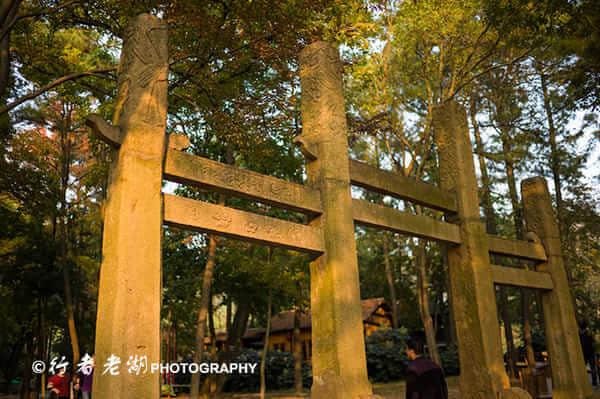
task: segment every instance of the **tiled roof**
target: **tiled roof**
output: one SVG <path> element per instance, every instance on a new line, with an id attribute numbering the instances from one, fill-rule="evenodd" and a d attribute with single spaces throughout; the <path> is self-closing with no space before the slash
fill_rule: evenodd
<path id="1" fill-rule="evenodd" d="M 278 313 L 271 318 L 271 332 L 292 331 L 294 326 L 294 310 L 289 310 Z M 378 298 L 372 298 L 361 301 L 362 309 L 362 318 L 364 322 L 381 306 L 385 304 L 384 298 L 380 297 Z M 253 329 L 248 329 L 243 339 L 261 338 L 264 333 L 264 328 L 255 328 Z M 311 319 L 310 312 L 300 314 L 300 329 L 311 329 Z"/>

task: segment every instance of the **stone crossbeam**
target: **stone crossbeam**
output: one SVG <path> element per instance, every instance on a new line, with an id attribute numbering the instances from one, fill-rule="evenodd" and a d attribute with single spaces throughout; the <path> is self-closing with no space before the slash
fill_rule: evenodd
<path id="1" fill-rule="evenodd" d="M 168 194 L 164 194 L 164 223 L 169 226 L 216 234 L 233 238 L 292 249 L 317 255 L 323 253 L 323 241 L 320 229 L 313 227 L 222 206 Z"/>
<path id="2" fill-rule="evenodd" d="M 284 180 L 235 167 L 201 157 L 171 149 L 167 151 L 164 173 L 165 179 L 176 182 L 213 190 L 231 195 L 250 199 L 296 211 L 312 214 L 321 214 L 321 203 L 319 191 L 303 185 L 289 182 Z"/>
<path id="3" fill-rule="evenodd" d="M 461 240 L 458 226 L 448 223 L 436 220 L 427 216 L 414 215 L 388 207 L 376 204 L 363 200 L 354 199 L 352 202 L 353 213 L 353 217 L 356 223 L 372 227 L 380 228 L 391 231 L 437 241 L 441 241 L 456 244 L 460 244 Z"/>
<path id="4" fill-rule="evenodd" d="M 539 243 L 517 240 L 507 239 L 492 235 L 488 235 L 489 249 L 491 253 L 502 255 L 512 256 L 523 259 L 531 260 L 539 262 L 543 262 L 547 259 L 544 247 Z"/>
<path id="5" fill-rule="evenodd" d="M 448 191 L 443 190 L 433 185 L 417 181 L 416 179 L 405 177 L 397 173 L 392 172 L 379 169 L 362 162 L 350 160 L 350 178 L 352 184 L 372 191 L 410 201 L 434 209 L 451 212 L 457 212 L 457 207 L 456 198 L 454 194 Z"/>
<path id="6" fill-rule="evenodd" d="M 518 287 L 548 290 L 553 290 L 553 282 L 550 274 L 545 272 L 541 272 L 524 269 L 495 265 L 491 265 L 494 283 L 504 285 Z"/>

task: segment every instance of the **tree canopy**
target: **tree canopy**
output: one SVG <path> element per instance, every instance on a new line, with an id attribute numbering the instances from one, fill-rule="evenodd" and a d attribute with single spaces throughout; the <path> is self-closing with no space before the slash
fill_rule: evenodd
<path id="1" fill-rule="evenodd" d="M 0 382 L 31 378 L 25 359 L 46 359 L 53 354 L 93 353 L 102 235 L 102 208 L 113 151 L 94 137 L 84 123 L 88 114 L 97 113 L 111 121 L 115 106 L 117 70 L 124 31 L 131 17 L 145 11 L 165 19 L 169 28 L 168 132 L 189 136 L 194 154 L 298 183 L 305 181 L 304 158 L 292 142 L 302 129 L 297 53 L 314 39 L 336 42 L 344 63 L 344 84 L 351 158 L 437 185 L 438 157 L 433 138 L 432 116 L 436 105 L 453 98 L 468 109 L 480 184 L 481 216 L 500 235 L 518 239 L 523 227 L 517 182 L 536 174 L 550 180 L 577 315 L 600 333 L 600 167 L 599 125 L 600 87 L 599 33 L 600 7 L 597 1 L 437 0 L 396 1 L 268 0 L 161 1 L 80 0 L 66 1 L 0 0 L 0 316 L 5 322 L 0 337 Z M 309 258 L 295 252 L 217 238 L 209 292 L 203 292 L 203 274 L 210 258 L 208 235 L 166 228 L 163 243 L 163 287 L 162 318 L 165 329 L 177 330 L 177 351 L 182 357 L 193 354 L 202 294 L 210 297 L 207 337 L 222 329 L 232 336 L 243 334 L 247 326 L 265 327 L 268 309 L 309 311 Z M 438 244 L 386 232 L 356 228 L 362 298 L 385 296 L 394 309 L 394 323 L 410 332 L 424 331 L 434 338 L 455 345 L 444 251 Z M 215 203 L 304 223 L 304 216 L 239 198 L 225 197 L 170 183 L 163 190 Z M 502 287 L 498 291 L 503 327 L 515 330 L 515 346 L 524 345 L 522 292 Z M 442 214 L 384 196 L 376 196 L 355 188 L 353 196 L 411 212 L 441 218 Z M 540 305 L 535 298 L 529 305 L 534 334 L 542 335 Z"/>

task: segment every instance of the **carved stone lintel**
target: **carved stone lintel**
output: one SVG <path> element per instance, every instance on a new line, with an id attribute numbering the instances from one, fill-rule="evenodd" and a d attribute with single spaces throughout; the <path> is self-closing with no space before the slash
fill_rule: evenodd
<path id="1" fill-rule="evenodd" d="M 86 119 L 86 125 L 90 127 L 95 135 L 100 139 L 106 143 L 116 148 L 120 147 L 122 143 L 122 136 L 120 128 L 107 123 L 100 115 L 94 114 L 90 114 Z"/>

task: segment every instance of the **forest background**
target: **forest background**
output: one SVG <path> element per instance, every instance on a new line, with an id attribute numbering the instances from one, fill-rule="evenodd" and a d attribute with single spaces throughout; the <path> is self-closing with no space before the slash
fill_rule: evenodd
<path id="1" fill-rule="evenodd" d="M 454 99 L 467 108 L 480 188 L 481 214 L 490 233 L 512 238 L 526 238 L 518 187 L 521 179 L 540 174 L 550 181 L 571 288 L 580 322 L 587 322 L 594 333 L 600 332 L 600 135 L 598 113 L 600 105 L 600 6 L 595 0 L 542 0 L 538 1 L 496 0 L 335 1 L 331 0 L 116 1 L 0 0 L 0 321 L 0 380 L 4 390 L 13 379 L 31 382 L 30 361 L 62 354 L 73 360 L 93 350 L 102 237 L 102 202 L 105 197 L 111 150 L 92 136 L 84 121 L 91 112 L 111 120 L 116 96 L 116 72 L 122 39 L 129 18 L 143 11 L 158 15 L 168 21 L 170 59 L 168 133 L 183 133 L 191 139 L 191 153 L 302 184 L 304 176 L 304 159 L 292 141 L 302 130 L 297 54 L 307 43 L 323 39 L 339 44 L 343 63 L 351 158 L 435 184 L 439 176 L 431 121 L 435 104 Z M 266 326 L 270 314 L 292 308 L 298 314 L 309 310 L 308 259 L 296 253 L 168 228 L 163 238 L 163 335 L 178 357 L 199 357 L 198 344 L 221 328 L 226 330 L 233 357 L 246 327 Z M 384 297 L 391 306 L 394 327 L 403 333 L 424 333 L 433 358 L 440 360 L 437 342 L 447 350 L 455 345 L 444 251 L 438 244 L 385 232 L 356 228 L 362 298 Z M 519 358 L 534 356 L 535 346 L 543 347 L 543 322 L 536 294 L 528 291 L 499 286 L 496 293 L 510 372 Z M 166 191 L 302 222 L 298 214 L 284 213 L 265 205 L 168 184 Z M 441 214 L 353 188 L 353 196 L 411 212 L 441 218 Z M 302 367 L 296 352 L 295 369 Z"/>

